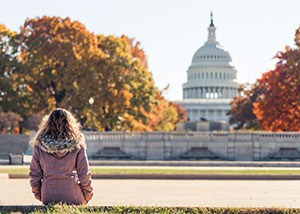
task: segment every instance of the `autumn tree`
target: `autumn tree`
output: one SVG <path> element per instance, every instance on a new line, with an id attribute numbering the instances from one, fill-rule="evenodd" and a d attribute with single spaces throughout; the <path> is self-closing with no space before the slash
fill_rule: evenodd
<path id="1" fill-rule="evenodd" d="M 119 38 L 114 36 L 109 36 L 97 35 L 98 46 L 105 55 L 104 59 L 95 60 L 95 70 L 92 83 L 94 93 L 95 105 L 94 111 L 97 115 L 96 119 L 98 122 L 101 130 L 141 130 L 143 126 L 147 126 L 147 122 L 149 119 L 145 116 L 145 112 L 148 114 L 156 103 L 155 99 L 159 91 L 155 86 L 151 73 L 147 69 L 147 65 L 140 57 L 145 55 L 140 53 L 141 49 L 133 51 L 132 48 L 139 49 L 138 45 L 135 45 L 126 37 Z M 138 123 L 140 127 L 137 126 Z"/>
<path id="2" fill-rule="evenodd" d="M 157 105 L 155 105 L 150 113 L 146 114 L 149 119 L 148 126 L 149 131 L 170 131 L 175 130 L 177 122 L 181 122 L 187 120 L 186 113 L 179 105 L 173 102 L 169 102 L 162 96 L 162 92 L 156 97 L 157 103 Z"/>
<path id="3" fill-rule="evenodd" d="M 44 117 L 40 114 L 34 113 L 27 115 L 24 120 L 24 121 L 21 122 L 22 127 L 28 130 L 33 130 L 37 131 L 41 122 L 43 118 Z"/>
<path id="4" fill-rule="evenodd" d="M 19 132 L 19 128 L 18 124 L 23 120 L 19 114 L 12 112 L 0 112 L 0 133 L 9 133 L 18 134 Z"/>
<path id="5" fill-rule="evenodd" d="M 52 17 L 45 16 L 32 19 L 27 19 L 21 29 L 20 34 L 15 37 L 17 42 L 16 61 L 23 66 L 10 79 L 19 81 L 13 81 L 16 85 L 16 90 L 22 105 L 19 109 L 25 109 L 24 120 L 21 124 L 26 128 L 26 122 L 31 120 L 30 115 L 37 113 L 42 115 L 58 107 L 66 108 L 75 114 L 86 128 L 90 122 L 90 110 L 88 102 L 89 98 L 93 97 L 95 101 L 93 105 L 93 125 L 97 130 L 106 131 L 128 130 L 133 131 L 173 130 L 175 123 L 183 118 L 183 112 L 178 116 L 178 106 L 171 105 L 161 96 L 161 92 L 154 84 L 152 76 L 147 67 L 147 58 L 139 43 L 124 35 L 122 37 L 98 35 L 89 32 L 84 25 L 77 21 L 72 21 L 68 18 Z M 156 120 L 161 122 L 152 123 Z M 155 128 L 153 124 L 158 124 Z"/>
<path id="6" fill-rule="evenodd" d="M 23 68 L 22 63 L 18 59 L 19 49 L 19 45 L 16 32 L 12 32 L 3 25 L 0 24 L 0 110 L 6 112 L 11 111 L 16 112 L 23 111 L 20 109 L 24 109 L 24 107 L 20 101 L 25 101 L 21 99 L 24 91 L 22 87 L 22 81 L 19 75 L 20 72 Z"/>
<path id="7" fill-rule="evenodd" d="M 171 106 L 175 108 L 178 115 L 175 124 L 179 122 L 187 121 L 187 117 L 186 110 L 185 110 L 178 104 L 174 102 L 169 101 L 169 105 L 171 108 Z"/>
<path id="8" fill-rule="evenodd" d="M 26 85 L 24 83 L 24 79 L 20 74 L 26 70 L 24 64 L 20 61 L 19 57 L 20 51 L 20 44 L 18 34 L 9 30 L 5 26 L 0 24 L 0 109 L 3 113 L 8 112 L 14 113 L 22 119 L 18 119 L 18 128 L 22 134 L 23 127 L 22 122 L 27 116 L 31 111 L 29 100 L 29 96 Z"/>
<path id="9" fill-rule="evenodd" d="M 259 121 L 256 116 L 253 112 L 253 107 L 254 109 L 253 103 L 256 102 L 263 92 L 263 88 L 257 83 L 253 83 L 255 84 L 241 84 L 238 89 L 239 93 L 239 95 L 234 97 L 230 104 L 231 106 L 231 110 L 226 114 L 230 116 L 229 123 L 236 129 L 252 129 L 256 130 L 259 129 Z"/>
<path id="10" fill-rule="evenodd" d="M 264 130 L 277 131 L 300 131 L 300 28 L 297 28 L 295 39 L 296 47 L 286 47 L 285 51 L 279 52 L 275 57 L 278 61 L 274 70 L 272 70 L 263 74 L 261 79 L 257 80 L 260 87 L 264 87 L 264 91 L 262 94 L 254 104 L 254 108 L 253 112 L 260 121 L 260 125 Z"/>
<path id="11" fill-rule="evenodd" d="M 78 109 L 82 109 L 86 103 L 82 100 L 86 100 L 83 85 L 88 85 L 91 78 L 90 71 L 92 70 L 90 61 L 95 54 L 101 54 L 96 51 L 96 37 L 91 33 L 80 23 L 76 21 L 72 21 L 68 18 L 63 19 L 59 17 L 45 17 L 26 20 L 20 34 L 20 39 L 22 43 L 21 50 L 21 58 L 28 68 L 27 72 L 22 74 L 25 80 L 29 91 L 30 90 L 33 103 L 32 107 L 38 112 L 43 111 L 49 111 L 56 107 L 64 107 L 77 113 Z"/>

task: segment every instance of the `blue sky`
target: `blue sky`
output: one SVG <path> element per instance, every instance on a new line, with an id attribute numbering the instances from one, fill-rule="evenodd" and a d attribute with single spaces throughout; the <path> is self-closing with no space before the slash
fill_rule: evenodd
<path id="1" fill-rule="evenodd" d="M 300 0 L 212 0 L 153 0 L 149 1 L 143 0 L 115 0 L 105 1 L 87 0 L 83 1 L 75 0 L 53 0 L 49 1 L 43 0 L 10 0 L 1 2 L 0 13 L 0 22 L 12 30 L 18 31 L 26 18 L 32 18 L 43 15 L 64 17 L 68 16 L 73 20 L 77 20 L 84 24 L 89 31 L 99 34 L 119 36 L 125 34 L 138 40 L 148 57 L 149 69 L 153 74 L 156 85 L 161 89 L 170 83 L 170 88 L 164 95 L 170 100 L 180 100 L 182 96 L 182 85 L 187 79 L 186 71 L 191 62 L 193 54 L 203 45 L 207 38 L 207 30 L 210 20 L 210 10 L 214 11 L 214 23 L 217 29 L 216 33 L 217 39 L 224 48 L 230 52 L 234 65 L 238 71 L 237 81 L 241 83 L 248 82 L 254 82 L 262 73 L 274 68 L 276 61 L 271 59 L 279 50 L 283 50 L 286 45 L 294 46 L 294 36 L 296 28 L 300 27 Z"/>

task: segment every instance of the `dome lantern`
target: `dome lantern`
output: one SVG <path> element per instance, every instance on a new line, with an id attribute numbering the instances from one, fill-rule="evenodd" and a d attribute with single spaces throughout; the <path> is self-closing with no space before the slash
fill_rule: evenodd
<path id="1" fill-rule="evenodd" d="M 211 11 L 211 22 L 208 28 L 208 42 L 207 40 L 206 44 L 218 44 L 218 42 L 216 40 L 216 27 L 214 26 L 213 19 L 213 14 Z"/>

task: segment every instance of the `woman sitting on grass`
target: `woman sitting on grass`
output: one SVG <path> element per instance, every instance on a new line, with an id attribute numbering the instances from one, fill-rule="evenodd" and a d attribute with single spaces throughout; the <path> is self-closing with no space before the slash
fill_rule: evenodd
<path id="1" fill-rule="evenodd" d="M 89 168 L 86 152 L 86 146 L 84 137 L 80 130 L 80 126 L 72 114 L 66 110 L 61 108 L 59 108 L 54 110 L 51 114 L 44 119 L 41 127 L 33 141 L 34 150 L 30 166 L 30 182 L 35 198 L 41 201 L 46 205 L 50 203 L 57 203 L 62 202 L 68 204 L 73 204 L 77 205 L 82 204 L 86 204 L 93 196 L 91 184 L 91 174 L 88 168 Z"/>

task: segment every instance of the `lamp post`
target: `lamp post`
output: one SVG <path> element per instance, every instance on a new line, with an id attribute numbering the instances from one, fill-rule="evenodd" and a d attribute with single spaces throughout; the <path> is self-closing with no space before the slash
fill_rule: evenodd
<path id="1" fill-rule="evenodd" d="M 92 107 L 94 102 L 94 98 L 92 97 L 90 97 L 88 103 L 89 101 L 90 107 L 90 131 L 94 130 L 93 129 L 93 128 L 92 125 L 93 127 L 92 114 Z"/>

